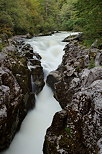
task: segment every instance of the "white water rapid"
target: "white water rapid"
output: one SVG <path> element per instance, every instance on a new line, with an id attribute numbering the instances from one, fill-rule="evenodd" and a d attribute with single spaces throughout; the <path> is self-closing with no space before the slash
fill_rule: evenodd
<path id="1" fill-rule="evenodd" d="M 61 110 L 61 108 L 58 102 L 54 99 L 53 94 L 50 88 L 46 85 L 45 86 L 42 91 L 37 97 L 36 95 L 36 107 L 31 111 L 28 114 L 24 120 L 22 124 L 19 132 L 17 133 L 10 146 L 9 149 L 8 149 L 1 154 L 40 154 L 44 153 L 42 151 L 45 133 L 46 133 L 46 129 L 50 126 L 54 115 L 56 112 Z M 64 40 L 63 39 L 69 35 L 72 35 L 77 33 L 60 32 L 62 33 L 58 33 L 51 35 L 53 36 L 34 37 L 33 39 L 28 40 L 27 44 L 28 43 L 30 43 L 34 49 L 34 51 L 36 51 L 41 55 L 42 59 L 42 65 L 44 69 L 45 76 L 51 71 L 56 69 L 61 62 L 62 56 L 64 53 L 63 49 L 66 43 L 60 41 Z"/>

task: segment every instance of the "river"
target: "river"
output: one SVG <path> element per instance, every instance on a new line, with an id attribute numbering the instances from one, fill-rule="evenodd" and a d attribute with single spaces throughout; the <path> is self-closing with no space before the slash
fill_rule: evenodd
<path id="1" fill-rule="evenodd" d="M 41 93 L 37 96 L 36 97 L 36 105 L 34 109 L 28 113 L 21 126 L 20 130 L 15 136 L 9 148 L 1 154 L 43 154 L 42 149 L 43 147 L 44 137 L 46 133 L 46 129 L 50 126 L 54 115 L 56 112 L 61 110 L 61 108 L 58 102 L 54 99 L 53 94 L 50 88 L 46 85 L 45 85 Z M 41 56 L 42 58 L 41 62 L 44 69 L 45 79 L 49 72 L 56 69 L 61 62 L 62 57 L 64 53 L 63 49 L 66 43 L 61 41 L 69 35 L 72 35 L 77 33 L 60 32 L 62 33 L 57 33 L 50 36 L 35 37 L 29 40 L 27 40 L 27 43 L 30 43 L 34 49 L 34 51 L 38 52 Z"/>

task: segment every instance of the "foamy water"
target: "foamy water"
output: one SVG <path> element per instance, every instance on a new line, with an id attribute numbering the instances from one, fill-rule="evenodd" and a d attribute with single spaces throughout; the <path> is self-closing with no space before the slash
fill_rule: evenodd
<path id="1" fill-rule="evenodd" d="M 43 154 L 42 149 L 43 147 L 44 137 L 46 133 L 46 129 L 50 126 L 54 115 L 56 112 L 61 110 L 61 108 L 58 102 L 54 99 L 53 94 L 50 88 L 46 85 L 45 86 L 42 91 L 37 97 L 36 95 L 36 107 L 31 111 L 28 114 L 22 123 L 20 131 L 17 133 L 10 146 L 10 148 L 0 154 Z M 61 62 L 62 56 L 64 53 L 63 49 L 66 43 L 62 42 L 61 41 L 66 37 L 69 35 L 73 34 L 77 34 L 76 33 L 60 32 L 62 33 L 57 33 L 51 36 L 38 37 L 34 37 L 33 39 L 28 40 L 28 43 L 30 43 L 34 49 L 34 51 L 38 52 L 41 55 L 42 59 L 42 65 L 44 69 L 45 76 L 51 71 L 56 69 Z"/>

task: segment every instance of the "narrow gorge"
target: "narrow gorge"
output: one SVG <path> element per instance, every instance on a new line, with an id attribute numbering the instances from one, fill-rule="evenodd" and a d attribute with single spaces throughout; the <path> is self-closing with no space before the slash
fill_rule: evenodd
<path id="1" fill-rule="evenodd" d="M 34 39 L 26 40 L 15 37 L 9 41 L 11 45 L 3 49 L 3 53 L 1 53 L 1 82 L 1 97 L 3 104 L 1 108 L 1 131 L 3 131 L 2 128 L 5 124 L 5 131 L 0 134 L 2 134 L 0 149 L 4 149 L 8 147 L 13 138 L 15 133 L 26 115 L 29 109 L 34 108 L 34 110 L 29 113 L 23 122 L 22 126 L 19 132 L 14 139 L 9 149 L 3 153 L 8 153 L 12 154 L 17 153 L 19 148 L 19 154 L 23 152 L 24 153 L 41 153 L 43 145 L 45 132 L 48 127 L 51 123 L 53 116 L 55 112 L 61 110 L 61 108 L 54 98 L 52 93 L 50 89 L 46 85 L 43 90 L 36 98 L 36 104 L 35 101 L 35 94 L 38 94 L 42 89 L 44 85 L 44 80 L 50 71 L 55 70 L 61 62 L 63 51 L 65 44 L 64 42 L 60 42 L 71 33 L 64 33 L 57 33 L 51 36 L 36 37 L 32 38 Z M 9 112 L 13 112 L 13 117 L 11 117 Z M 11 89 L 13 91 L 11 96 L 10 92 Z M 7 106 L 7 101 L 9 101 L 9 106 Z M 17 97 L 20 96 L 21 100 Z M 15 91 L 19 90 L 18 93 Z M 22 146 L 27 145 L 24 147 Z M 3 120 L 6 119 L 6 121 Z"/>
<path id="2" fill-rule="evenodd" d="M 102 154 L 102 0 L 0 0 L 0 154 Z"/>
<path id="3" fill-rule="evenodd" d="M 95 42 L 89 49 L 80 44 L 83 38 L 83 33 L 65 32 L 60 32 L 47 36 L 42 36 L 34 37 L 31 39 L 22 38 L 18 36 L 8 40 L 9 42 L 9 46 L 4 48 L 0 54 L 0 94 L 1 98 L 0 111 L 0 148 L 1 154 L 65 154 L 102 154 L 102 90 L 102 53 L 101 46 L 97 46 Z M 6 151 L 1 151 L 7 149 Z"/>

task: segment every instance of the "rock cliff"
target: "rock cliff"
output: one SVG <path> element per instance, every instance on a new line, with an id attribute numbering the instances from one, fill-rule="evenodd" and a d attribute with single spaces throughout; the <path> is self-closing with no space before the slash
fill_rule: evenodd
<path id="1" fill-rule="evenodd" d="M 9 41 L 9 46 L 3 48 L 2 52 L 0 52 L 0 151 L 1 151 L 8 147 L 14 137 L 15 133 L 19 130 L 20 126 L 28 111 L 29 110 L 33 108 L 35 104 L 35 94 L 38 94 L 42 89 L 44 85 L 44 76 L 43 71 L 40 60 L 41 58 L 39 54 L 38 53 L 34 53 L 32 48 L 29 44 L 25 44 L 24 40 L 18 37 L 16 39 L 15 37 L 10 40 Z M 34 78 L 33 80 L 32 82 L 32 78 Z M 34 89 L 33 85 L 35 85 Z"/>
<path id="2" fill-rule="evenodd" d="M 89 49 L 79 44 L 79 37 L 74 37 L 74 39 L 69 39 L 68 43 L 65 48 L 65 53 L 62 59 L 62 63 L 61 64 L 56 71 L 52 71 L 47 78 L 47 83 L 52 89 L 54 93 L 54 96 L 58 101 L 62 108 L 62 111 L 56 113 L 54 117 L 51 125 L 48 129 L 46 133 L 43 151 L 46 154 L 102 154 L 102 66 L 101 68 L 102 62 L 102 50 L 94 47 Z"/>

